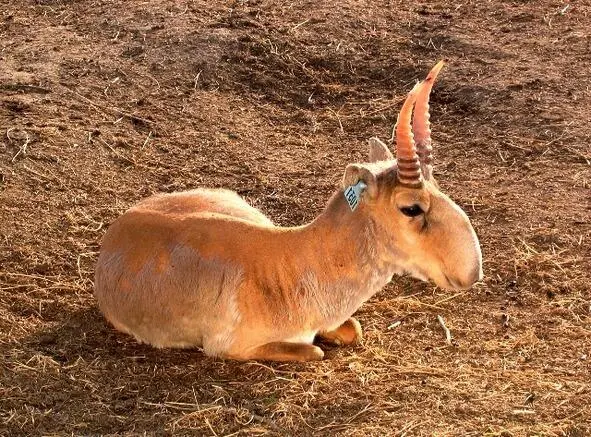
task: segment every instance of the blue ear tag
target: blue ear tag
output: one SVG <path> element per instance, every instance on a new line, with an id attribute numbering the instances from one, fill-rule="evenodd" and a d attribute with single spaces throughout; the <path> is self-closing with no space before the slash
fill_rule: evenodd
<path id="1" fill-rule="evenodd" d="M 344 194 L 346 200 L 352 211 L 356 209 L 361 199 L 361 195 L 367 186 L 362 180 L 353 185 L 350 186 L 345 189 Z"/>

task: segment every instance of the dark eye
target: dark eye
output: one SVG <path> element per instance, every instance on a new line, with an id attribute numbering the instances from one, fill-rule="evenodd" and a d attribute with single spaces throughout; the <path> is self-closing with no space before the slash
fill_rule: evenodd
<path id="1" fill-rule="evenodd" d="M 400 210 L 404 215 L 411 217 L 415 217 L 421 214 L 423 214 L 423 211 L 419 205 L 415 204 L 414 205 L 407 207 L 401 207 Z"/>

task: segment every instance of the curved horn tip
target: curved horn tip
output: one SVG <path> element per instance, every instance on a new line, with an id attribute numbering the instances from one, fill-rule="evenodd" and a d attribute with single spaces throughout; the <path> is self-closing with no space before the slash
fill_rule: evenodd
<path id="1" fill-rule="evenodd" d="M 430 71 L 427 76 L 425 80 L 425 82 L 427 82 L 434 81 L 445 64 L 447 60 L 440 60 Z"/>

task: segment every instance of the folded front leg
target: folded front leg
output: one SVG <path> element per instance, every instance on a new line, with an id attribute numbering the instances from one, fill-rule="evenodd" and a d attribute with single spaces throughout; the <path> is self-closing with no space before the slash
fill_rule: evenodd
<path id="1" fill-rule="evenodd" d="M 360 323 L 355 318 L 351 317 L 344 322 L 344 323 L 334 330 L 330 331 L 326 331 L 318 333 L 318 337 L 324 341 L 338 345 L 351 345 L 359 343 L 362 338 L 362 331 Z"/>
<path id="2" fill-rule="evenodd" d="M 307 361 L 322 360 L 324 356 L 324 352 L 318 347 L 310 344 L 300 343 L 278 342 L 273 342 L 258 347 L 240 356 L 234 358 L 245 360 L 250 359 L 268 361 Z"/>

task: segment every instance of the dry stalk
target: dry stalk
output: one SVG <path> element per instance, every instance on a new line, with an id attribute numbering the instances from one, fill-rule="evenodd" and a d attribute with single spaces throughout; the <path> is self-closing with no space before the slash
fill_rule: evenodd
<path id="1" fill-rule="evenodd" d="M 447 344 L 451 344 L 452 340 L 452 336 L 450 331 L 448 327 L 446 325 L 444 320 L 442 316 L 438 315 L 437 314 L 437 319 L 439 323 L 443 329 L 445 334 Z"/>

